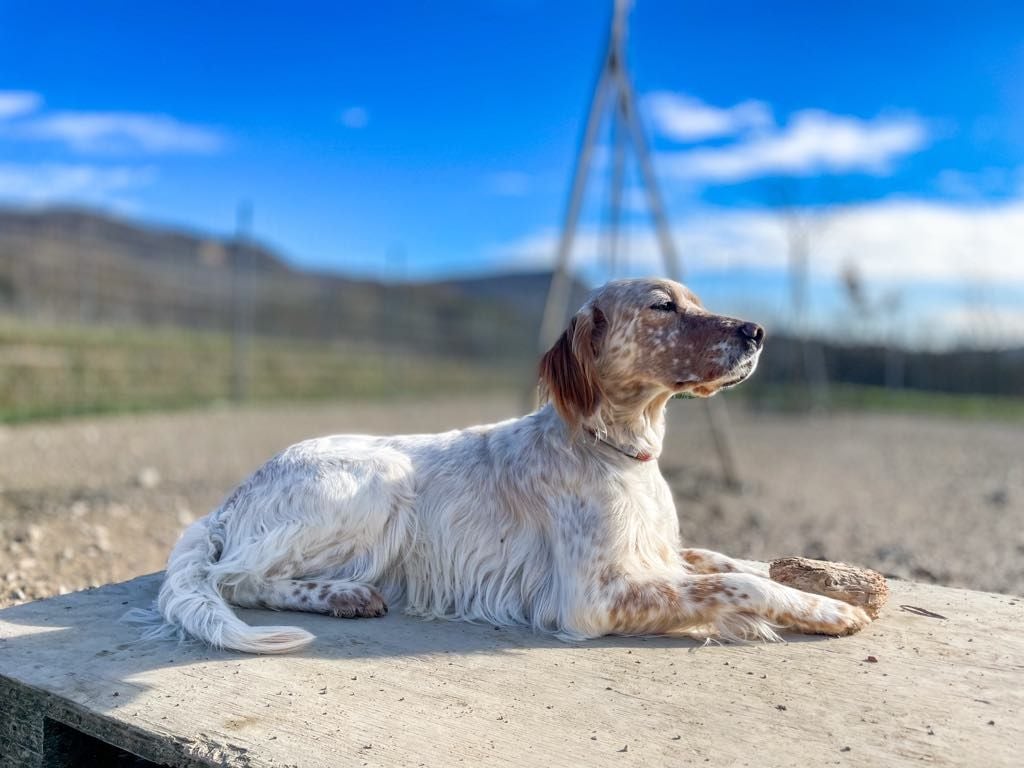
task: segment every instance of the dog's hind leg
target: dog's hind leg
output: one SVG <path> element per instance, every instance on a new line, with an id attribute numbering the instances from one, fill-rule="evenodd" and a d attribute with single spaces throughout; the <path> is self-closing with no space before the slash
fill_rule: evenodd
<path id="1" fill-rule="evenodd" d="M 273 460 L 242 487 L 220 513 L 224 551 L 206 569 L 227 601 L 243 606 L 328 613 L 343 616 L 382 615 L 384 603 L 381 593 L 392 601 L 400 596 L 403 559 L 411 549 L 416 528 L 413 506 L 414 491 L 409 458 L 383 446 L 366 445 L 360 458 L 347 455 L 356 451 L 326 438 L 295 446 Z"/>
<path id="2" fill-rule="evenodd" d="M 232 602 L 240 606 L 320 613 L 342 618 L 368 618 L 386 615 L 388 608 L 382 595 L 370 584 L 348 580 L 303 580 L 281 579 L 262 583 L 258 586 L 237 588 L 231 596 Z"/>

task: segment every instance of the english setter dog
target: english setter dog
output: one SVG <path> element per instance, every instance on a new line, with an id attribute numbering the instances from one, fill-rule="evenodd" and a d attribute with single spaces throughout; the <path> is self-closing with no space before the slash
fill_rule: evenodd
<path id="1" fill-rule="evenodd" d="M 284 450 L 239 486 L 219 508 L 187 529 L 171 554 L 157 604 L 163 623 L 153 634 L 173 632 L 201 639 L 214 646 L 260 654 L 295 651 L 315 638 L 303 629 L 284 626 L 249 626 L 228 605 L 321 613 L 346 618 L 382 616 L 398 600 L 409 615 L 526 626 L 567 639 L 696 631 L 721 637 L 776 639 L 776 627 L 829 635 L 852 634 L 870 621 L 860 608 L 775 583 L 755 567 L 709 551 L 682 547 L 673 495 L 658 469 L 668 400 L 680 392 L 706 398 L 749 377 L 755 368 L 765 335 L 761 326 L 709 313 L 685 286 L 663 279 L 611 281 L 590 298 L 539 364 L 543 407 L 522 418 L 438 434 L 384 437 L 345 435 L 311 439 Z"/>

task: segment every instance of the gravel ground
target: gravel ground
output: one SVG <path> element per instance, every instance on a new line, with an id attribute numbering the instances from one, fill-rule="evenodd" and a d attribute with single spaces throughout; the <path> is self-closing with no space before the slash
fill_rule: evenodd
<path id="1" fill-rule="evenodd" d="M 899 577 L 992 591 L 1024 594 L 1024 425 L 877 414 L 787 417 L 731 409 L 732 432 L 745 486 L 740 494 L 722 485 L 699 403 L 678 402 L 670 404 L 670 432 L 662 467 L 674 488 L 686 542 L 754 560 L 794 554 L 853 562 Z M 181 529 L 216 505 L 236 483 L 276 451 L 301 438 L 333 432 L 419 432 L 497 420 L 517 413 L 517 403 L 508 397 L 475 400 L 220 409 L 78 420 L 0 428 L 0 607 L 159 570 Z"/>

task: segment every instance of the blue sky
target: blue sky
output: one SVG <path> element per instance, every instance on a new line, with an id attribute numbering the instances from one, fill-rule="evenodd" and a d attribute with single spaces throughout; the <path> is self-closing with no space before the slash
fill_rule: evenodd
<path id="1" fill-rule="evenodd" d="M 0 200 L 15 204 L 86 203 L 157 221 L 220 233 L 230 232 L 239 200 L 253 201 L 256 234 L 302 265 L 347 272 L 417 278 L 546 265 L 562 214 L 569 174 L 609 17 L 605 3 L 476 2 L 368 3 L 0 3 Z M 810 238 L 814 322 L 879 324 L 844 299 L 837 276 L 854 267 L 867 287 L 868 307 L 898 306 L 887 322 L 911 323 L 923 340 L 938 322 L 947 338 L 979 331 L 1024 340 L 1024 20 L 1024 4 L 1008 2 L 768 3 L 638 1 L 631 17 L 630 64 L 690 281 L 722 302 L 784 312 L 788 239 L 799 229 Z M 598 162 L 576 261 L 594 279 L 603 276 L 599 230 L 607 162 Z M 627 194 L 631 232 L 625 273 L 659 270 L 636 189 Z"/>

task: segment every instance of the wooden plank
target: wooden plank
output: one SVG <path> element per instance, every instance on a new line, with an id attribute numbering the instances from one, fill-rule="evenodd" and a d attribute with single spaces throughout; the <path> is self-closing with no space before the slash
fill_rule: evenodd
<path id="1" fill-rule="evenodd" d="M 610 638 L 570 645 L 528 632 L 457 623 L 423 622 L 393 613 L 384 619 L 351 621 L 289 613 L 286 619 L 319 635 L 304 653 L 278 658 L 213 651 L 194 644 L 138 643 L 136 629 L 116 621 L 127 608 L 148 605 L 160 581 L 157 575 L 0 611 L 0 744 L 21 751 L 0 759 L 0 765 L 25 765 L 42 750 L 40 718 L 49 716 L 155 762 L 176 765 L 302 766 L 393 765 L 773 765 L 1018 765 L 1024 737 L 1024 601 L 1015 597 L 892 581 L 892 604 L 866 632 L 842 640 L 793 636 L 787 644 L 706 645 L 679 639 Z M 241 612 L 253 624 L 281 623 L 282 615 L 258 611 Z M 938 618 L 900 605 L 916 607 L 947 618 Z"/>

